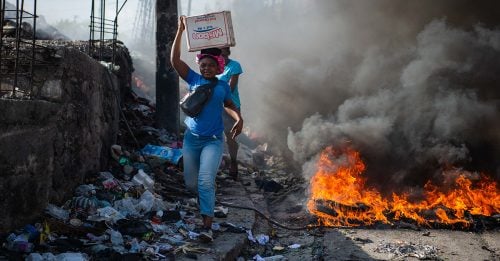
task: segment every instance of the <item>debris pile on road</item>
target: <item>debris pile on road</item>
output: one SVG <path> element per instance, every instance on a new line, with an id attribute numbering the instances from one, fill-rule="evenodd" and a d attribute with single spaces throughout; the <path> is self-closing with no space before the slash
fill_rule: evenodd
<path id="1" fill-rule="evenodd" d="M 424 244 L 424 245 L 403 241 L 399 241 L 392 243 L 383 243 L 379 244 L 375 250 L 375 252 L 382 253 L 389 253 L 393 255 L 392 259 L 393 258 L 410 257 L 414 257 L 420 259 L 431 259 L 433 260 L 438 259 L 438 249 L 434 246 Z"/>

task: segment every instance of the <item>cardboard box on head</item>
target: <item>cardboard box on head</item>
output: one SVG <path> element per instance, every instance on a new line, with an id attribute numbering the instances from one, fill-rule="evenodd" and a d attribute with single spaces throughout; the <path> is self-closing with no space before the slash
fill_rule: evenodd
<path id="1" fill-rule="evenodd" d="M 186 34 L 188 49 L 191 52 L 209 48 L 217 47 L 218 48 L 235 46 L 235 40 L 230 11 L 221 11 L 223 12 L 218 12 L 195 16 L 186 17 Z"/>

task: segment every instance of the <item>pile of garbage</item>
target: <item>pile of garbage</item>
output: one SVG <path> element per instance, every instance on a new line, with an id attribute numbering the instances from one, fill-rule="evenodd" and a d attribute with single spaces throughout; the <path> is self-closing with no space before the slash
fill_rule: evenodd
<path id="1" fill-rule="evenodd" d="M 7 251 L 2 254 L 11 257 L 26 255 L 27 260 L 80 260 L 118 258 L 131 255 L 151 259 L 164 258 L 182 251 L 183 253 L 208 251 L 208 248 L 194 247 L 192 241 L 196 242 L 198 236 L 196 232 L 197 224 L 201 224 L 201 219 L 195 215 L 197 207 L 192 195 L 182 189 L 182 178 L 180 169 L 177 165 L 181 157 L 180 149 L 153 145 L 145 146 L 141 151 L 132 153 L 125 151 L 118 145 L 112 145 L 111 154 L 114 160 L 110 171 L 100 172 L 87 178 L 87 182 L 77 187 L 74 191 L 73 197 L 61 206 L 50 204 L 46 207 L 46 213 L 37 224 L 30 224 L 6 236 L 3 246 Z M 144 159 L 152 156 L 158 161 L 164 161 L 170 164 L 157 165 L 155 170 Z M 177 187 L 177 191 L 164 191 L 163 182 Z M 177 201 L 167 201 L 160 195 L 166 193 Z"/>

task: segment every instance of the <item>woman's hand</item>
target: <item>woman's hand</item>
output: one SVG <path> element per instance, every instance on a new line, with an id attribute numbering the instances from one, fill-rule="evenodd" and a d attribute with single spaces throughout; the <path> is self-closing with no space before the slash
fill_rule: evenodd
<path id="1" fill-rule="evenodd" d="M 231 130 L 232 135 L 232 139 L 234 139 L 242 132 L 243 126 L 243 120 L 241 119 L 237 121 L 236 121 Z"/>
<path id="2" fill-rule="evenodd" d="M 181 32 L 185 30 L 185 22 L 186 16 L 182 15 L 179 18 L 178 27 L 178 31 L 182 31 Z"/>
<path id="3" fill-rule="evenodd" d="M 172 65 L 172 66 L 177 72 L 182 79 L 186 80 L 188 75 L 189 69 L 188 65 L 183 61 L 180 58 L 181 43 L 181 39 L 183 32 L 185 29 L 185 16 L 180 16 L 179 18 L 178 25 L 178 29 L 172 45 L 170 57 L 170 61 Z"/>
<path id="4" fill-rule="evenodd" d="M 232 137 L 232 139 L 234 139 L 242 132 L 243 126 L 243 119 L 239 110 L 235 105 L 231 99 L 229 99 L 224 101 L 224 106 L 225 111 L 235 120 L 235 123 L 231 129 Z"/>

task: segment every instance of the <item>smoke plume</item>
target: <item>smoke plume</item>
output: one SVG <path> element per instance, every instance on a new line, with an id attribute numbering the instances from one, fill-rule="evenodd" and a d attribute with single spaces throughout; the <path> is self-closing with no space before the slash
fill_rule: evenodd
<path id="1" fill-rule="evenodd" d="M 367 163 L 369 176 L 383 177 L 387 184 L 417 184 L 432 177 L 445 168 L 456 167 L 485 172 L 500 178 L 500 106 L 500 35 L 499 24 L 500 10 L 498 1 L 389 1 L 325 1 L 257 1 L 243 0 L 216 3 L 210 11 L 228 9 L 232 11 L 237 44 L 232 50 L 232 57 L 240 61 L 245 72 L 241 77 L 240 86 L 243 113 L 247 125 L 289 148 L 298 162 L 306 163 L 327 146 L 351 146 L 359 150 Z"/>

